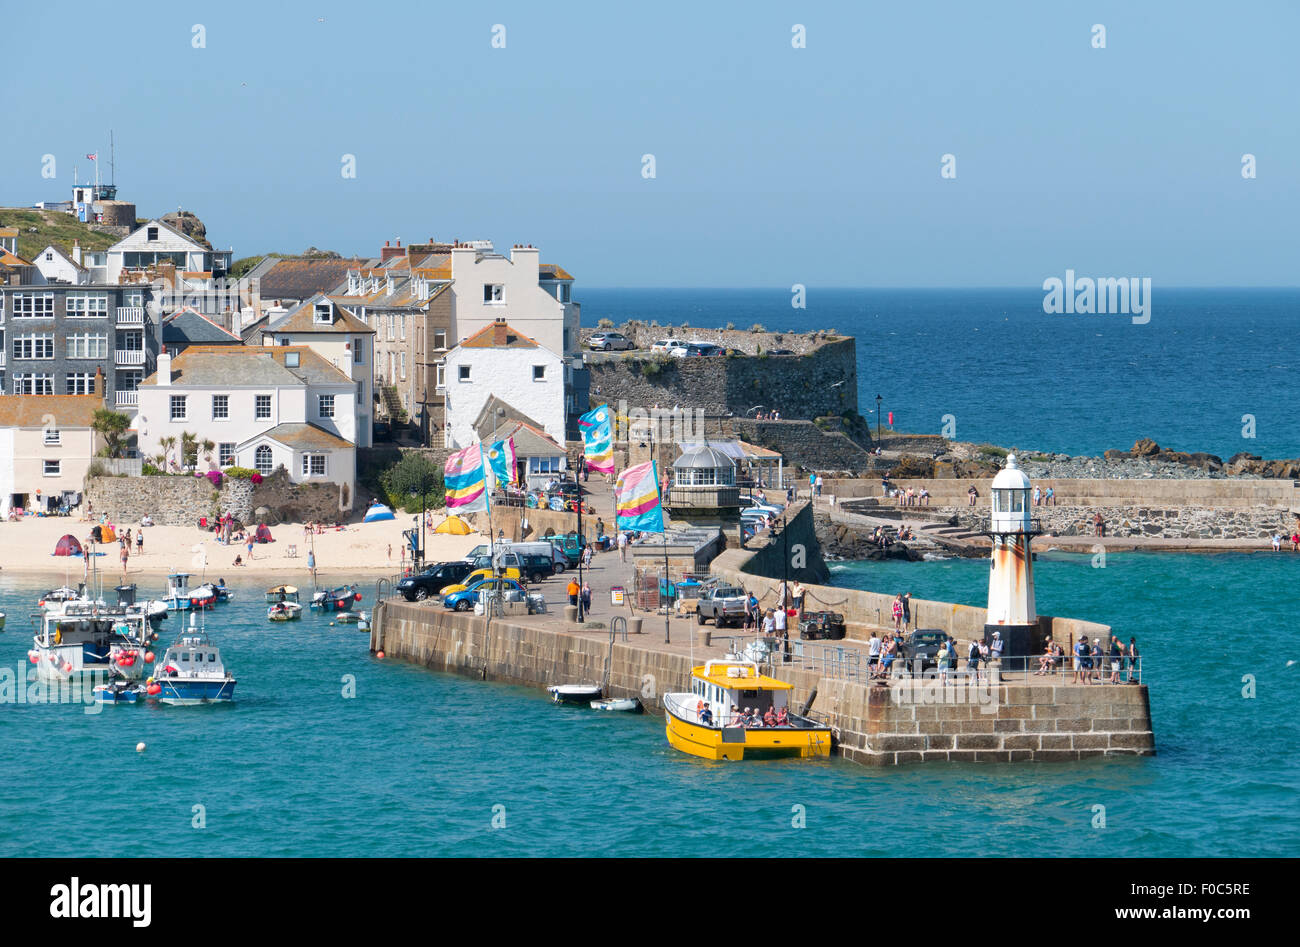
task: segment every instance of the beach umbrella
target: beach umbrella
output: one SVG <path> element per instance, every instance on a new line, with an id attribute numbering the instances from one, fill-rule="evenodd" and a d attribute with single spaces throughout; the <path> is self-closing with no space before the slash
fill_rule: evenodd
<path id="1" fill-rule="evenodd" d="M 78 556 L 83 554 L 82 546 L 75 536 L 70 534 L 66 534 L 57 541 L 53 556 Z"/>
<path id="2" fill-rule="evenodd" d="M 453 515 L 448 517 L 434 529 L 434 533 L 439 533 L 457 535 L 469 535 L 474 532 L 467 522 L 458 516 Z"/>
<path id="3" fill-rule="evenodd" d="M 384 504 L 374 503 L 367 511 L 363 519 L 363 523 L 391 520 L 395 518 L 392 510 Z"/>

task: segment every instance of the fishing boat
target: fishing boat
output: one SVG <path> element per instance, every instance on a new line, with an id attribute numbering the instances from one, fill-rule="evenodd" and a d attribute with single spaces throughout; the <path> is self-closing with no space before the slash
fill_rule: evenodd
<path id="1" fill-rule="evenodd" d="M 201 608 L 210 609 L 214 607 L 216 602 L 216 592 L 210 587 L 201 586 L 197 588 L 190 588 L 189 581 L 191 574 L 180 572 L 169 574 L 166 593 L 163 600 L 167 608 L 171 610 L 187 611 Z"/>
<path id="2" fill-rule="evenodd" d="M 643 709 L 640 701 L 635 698 L 605 698 L 598 700 L 591 700 L 590 705 L 593 710 L 616 712 L 640 713 Z"/>
<path id="3" fill-rule="evenodd" d="M 217 603 L 224 603 L 230 601 L 233 596 L 233 591 L 226 585 L 223 578 L 214 583 L 206 583 L 199 588 L 210 590 L 214 596 Z"/>
<path id="4" fill-rule="evenodd" d="M 205 631 L 195 627 L 195 617 L 192 613 L 189 629 L 165 651 L 154 677 L 149 679 L 147 690 L 148 695 L 161 703 L 172 705 L 188 705 L 232 701 L 236 680 L 224 666 L 219 648 L 212 643 Z"/>
<path id="5" fill-rule="evenodd" d="M 141 611 L 151 623 L 157 626 L 160 622 L 168 617 L 168 609 L 166 603 L 160 600 L 151 600 L 143 602 L 137 602 L 137 586 L 133 583 L 120 585 L 115 588 L 118 606 Z"/>
<path id="6" fill-rule="evenodd" d="M 65 586 L 47 591 L 39 599 L 37 605 L 43 612 L 60 611 L 67 602 L 92 602 L 93 600 L 87 595 L 85 583 L 80 583 L 78 587 Z M 101 599 L 98 604 L 105 604 Z"/>
<path id="7" fill-rule="evenodd" d="M 295 620 L 301 618 L 302 606 L 296 601 L 285 600 L 268 605 L 267 616 L 268 620 L 274 622 L 281 622 Z"/>
<path id="8" fill-rule="evenodd" d="M 362 594 L 358 591 L 355 585 L 349 585 L 330 590 L 322 590 L 315 593 L 310 604 L 312 608 L 327 611 L 345 611 L 350 609 L 353 602 L 361 602 Z"/>
<path id="9" fill-rule="evenodd" d="M 551 685 L 547 689 L 555 703 L 576 704 L 588 704 L 592 701 L 600 698 L 602 694 L 602 686 L 598 684 L 563 684 L 561 685 Z"/>
<path id="10" fill-rule="evenodd" d="M 116 680 L 108 683 L 96 685 L 93 689 L 93 693 L 95 701 L 102 704 L 137 703 L 144 699 L 147 695 L 146 684 L 124 680 Z"/>
<path id="11" fill-rule="evenodd" d="M 686 753 L 707 759 L 728 760 L 781 757 L 828 757 L 831 747 L 831 732 L 828 726 L 789 712 L 788 701 L 794 685 L 763 675 L 753 660 L 711 660 L 692 669 L 690 692 L 664 694 L 663 700 L 666 716 L 666 734 L 670 745 Z M 788 721 L 782 726 L 764 726 L 760 720 L 769 707 L 775 712 L 786 711 Z M 731 715 L 734 706 L 743 714 L 748 707 L 756 712 L 758 724 L 746 725 Z"/>
<path id="12" fill-rule="evenodd" d="M 146 667 L 155 657 L 148 647 L 155 636 L 142 612 L 121 607 L 106 607 L 92 602 L 65 602 L 61 610 L 37 616 L 39 624 L 28 659 L 36 666 L 38 678 L 50 681 L 63 681 L 82 678 L 92 675 L 137 680 L 144 676 Z"/>

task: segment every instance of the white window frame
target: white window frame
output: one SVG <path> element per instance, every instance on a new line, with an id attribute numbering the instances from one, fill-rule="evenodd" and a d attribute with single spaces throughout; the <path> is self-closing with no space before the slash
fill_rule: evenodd
<path id="1" fill-rule="evenodd" d="M 327 477 L 328 468 L 327 455 L 320 453 L 306 453 L 302 454 L 301 473 L 302 478 Z M 313 469 L 319 461 L 319 472 Z"/>
<path id="2" fill-rule="evenodd" d="M 489 306 L 505 306 L 504 296 L 505 284 L 499 283 L 485 283 L 484 287 L 483 304 Z"/>
<path id="3" fill-rule="evenodd" d="M 57 459 L 43 459 L 43 476 L 48 477 L 61 477 L 61 460 Z"/>
<path id="4" fill-rule="evenodd" d="M 65 299 L 65 313 L 70 318 L 106 318 L 109 313 L 109 300 L 107 294 L 97 293 L 75 292 L 68 293 Z"/>
<path id="5" fill-rule="evenodd" d="M 471 383 L 471 365 L 457 365 L 458 371 L 457 375 L 458 379 L 458 383 Z"/>
<path id="6" fill-rule="evenodd" d="M 400 369 L 400 379 L 405 380 L 407 376 L 406 363 L 406 352 L 402 351 L 399 355 Z"/>
<path id="7" fill-rule="evenodd" d="M 336 406 L 334 394 L 318 394 L 318 417 L 322 419 L 333 419 L 335 416 L 335 410 Z M 328 403 L 328 412 L 326 409 Z"/>
<path id="8" fill-rule="evenodd" d="M 313 324 L 332 324 L 333 320 L 333 306 L 328 302 L 319 302 L 314 304 L 313 313 Z"/>
<path id="9" fill-rule="evenodd" d="M 445 362 L 438 362 L 436 365 L 436 390 L 441 391 L 445 391 L 446 387 L 446 366 Z"/>
<path id="10" fill-rule="evenodd" d="M 258 446 L 254 452 L 254 469 L 264 476 L 269 475 L 274 469 L 274 454 L 273 449 L 268 445 L 264 444 Z M 266 456 L 268 460 L 265 471 L 261 466 L 260 461 L 261 456 Z"/>
<path id="11" fill-rule="evenodd" d="M 213 394 L 211 404 L 213 421 L 226 421 L 230 420 L 229 402 L 229 394 Z"/>
<path id="12" fill-rule="evenodd" d="M 187 396 L 183 395 L 169 395 L 169 418 L 170 422 L 184 422 L 188 419 Z M 178 404 L 181 412 L 177 413 Z"/>
<path id="13" fill-rule="evenodd" d="M 54 358 L 54 332 L 38 333 L 29 332 L 13 336 L 11 349 L 14 360 L 33 361 L 48 361 Z M 41 350 L 49 353 L 45 355 L 37 354 L 38 346 Z M 25 350 L 29 354 L 22 354 Z"/>
<path id="14" fill-rule="evenodd" d="M 218 444 L 218 466 L 223 468 L 234 465 L 236 458 L 236 444 L 232 442 L 223 442 Z"/>
<path id="15" fill-rule="evenodd" d="M 273 403 L 271 394 L 255 394 L 254 398 L 255 402 L 254 409 L 254 420 L 271 420 L 273 411 Z M 261 412 L 262 399 L 265 399 L 266 409 L 265 416 Z"/>
<path id="16" fill-rule="evenodd" d="M 12 395 L 53 395 L 54 373 L 45 373 L 27 372 L 25 373 L 15 373 L 12 377 Z"/>
<path id="17" fill-rule="evenodd" d="M 532 365 L 532 380 L 535 382 L 546 382 L 546 366 L 544 365 Z"/>
<path id="18" fill-rule="evenodd" d="M 434 333 L 434 349 L 442 351 L 447 349 L 447 334 L 446 330 L 436 330 Z"/>
<path id="19" fill-rule="evenodd" d="M 65 393 L 71 395 L 82 395 L 95 393 L 94 388 L 94 374 L 87 372 L 67 372 L 65 376 Z"/>
<path id="20" fill-rule="evenodd" d="M 65 346 L 66 358 L 74 360 L 100 360 L 108 358 L 108 335 L 104 333 L 81 332 L 65 336 Z"/>
<path id="21" fill-rule="evenodd" d="M 15 319 L 51 319 L 55 318 L 54 307 L 54 293 L 16 292 L 12 294 L 14 304 L 12 314 Z"/>
<path id="22" fill-rule="evenodd" d="M 43 446 L 61 446 L 61 431 L 57 428 L 50 427 L 43 430 Z"/>

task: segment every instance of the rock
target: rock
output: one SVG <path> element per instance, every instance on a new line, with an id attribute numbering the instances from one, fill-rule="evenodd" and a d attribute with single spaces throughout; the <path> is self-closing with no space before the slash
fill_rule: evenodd
<path id="1" fill-rule="evenodd" d="M 1217 471 L 1222 469 L 1223 465 L 1222 459 L 1216 455 L 1204 452 L 1195 452 L 1188 455 L 1188 459 L 1185 463 L 1203 470 L 1212 471 Z"/>
<path id="2" fill-rule="evenodd" d="M 1103 456 L 1108 460 L 1112 461 L 1128 459 L 1132 456 L 1130 452 L 1111 449 L 1105 451 Z"/>
<path id="3" fill-rule="evenodd" d="M 1135 442 L 1131 450 L 1131 454 L 1138 457 L 1145 457 L 1155 455 L 1160 453 L 1161 449 L 1157 443 L 1153 440 L 1148 438 L 1142 438 Z"/>
<path id="4" fill-rule="evenodd" d="M 1227 464 L 1231 465 L 1244 461 L 1259 461 L 1263 459 L 1259 456 L 1246 452 L 1239 452 L 1228 459 Z"/>

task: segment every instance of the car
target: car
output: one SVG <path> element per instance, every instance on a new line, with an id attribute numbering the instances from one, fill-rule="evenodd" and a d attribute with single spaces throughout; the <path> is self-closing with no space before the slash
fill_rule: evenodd
<path id="1" fill-rule="evenodd" d="M 941 629 L 918 629 L 906 638 L 903 645 L 902 652 L 907 668 L 914 668 L 918 659 L 921 663 L 921 671 L 937 666 L 936 658 L 941 646 L 948 640 L 948 633 Z"/>
<path id="2" fill-rule="evenodd" d="M 515 591 L 522 594 L 524 589 L 518 582 L 511 579 L 504 579 L 486 578 L 475 582 L 464 589 L 446 596 L 443 600 L 443 606 L 458 611 L 467 611 L 472 609 L 477 600 L 480 591 L 487 590 Z"/>
<path id="3" fill-rule="evenodd" d="M 658 340 L 652 344 L 650 351 L 654 354 L 669 354 L 672 349 L 680 347 L 684 349 L 688 343 L 684 340 L 672 338 Z"/>
<path id="4" fill-rule="evenodd" d="M 441 589 L 449 584 L 461 581 L 471 570 L 471 565 L 463 561 L 434 563 L 416 574 L 402 578 L 396 585 L 396 591 L 408 601 L 422 601 L 439 593 Z"/>
<path id="5" fill-rule="evenodd" d="M 792 350 L 784 348 L 774 349 L 768 350 L 766 354 L 772 356 L 789 356 L 797 354 Z"/>
<path id="6" fill-rule="evenodd" d="M 458 582 L 443 587 L 440 592 L 444 599 L 448 596 L 461 592 L 476 582 L 493 578 L 494 570 L 490 567 L 475 569 Z M 512 580 L 520 580 L 522 573 L 517 566 L 496 570 L 504 578 Z"/>
<path id="7" fill-rule="evenodd" d="M 593 350 L 599 351 L 626 350 L 634 349 L 635 346 L 632 341 L 620 333 L 614 332 L 601 332 L 589 337 L 588 346 Z"/>
<path id="8" fill-rule="evenodd" d="M 674 357 L 712 357 L 725 355 L 725 351 L 722 347 L 708 342 L 692 341 L 671 349 L 669 354 Z"/>
<path id="9" fill-rule="evenodd" d="M 556 563 L 551 556 L 536 554 L 526 554 L 522 556 L 523 570 L 530 583 L 538 583 L 564 569 Z"/>
<path id="10" fill-rule="evenodd" d="M 718 585 L 704 590 L 697 602 L 696 613 L 698 624 L 703 625 L 710 618 L 714 619 L 716 627 L 722 628 L 730 624 L 738 627 L 744 623 L 747 605 L 747 595 L 742 587 Z"/>

